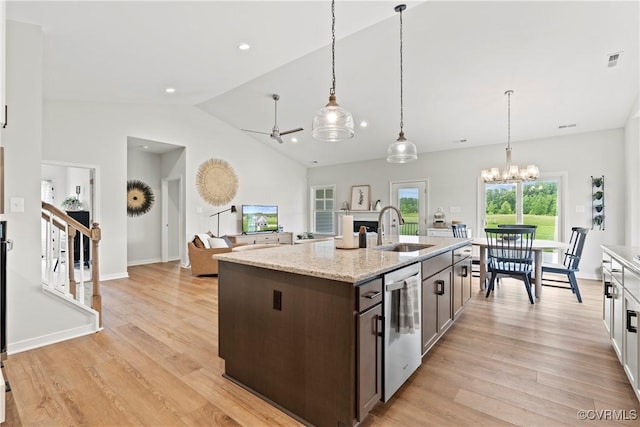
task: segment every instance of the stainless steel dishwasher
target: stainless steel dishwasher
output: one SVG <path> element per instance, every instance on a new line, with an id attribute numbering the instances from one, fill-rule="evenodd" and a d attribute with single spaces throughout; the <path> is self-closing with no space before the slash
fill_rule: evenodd
<path id="1" fill-rule="evenodd" d="M 422 320 L 421 307 L 422 303 L 421 296 L 421 263 L 416 263 L 391 272 L 384 275 L 384 297 L 383 301 L 384 311 L 384 339 L 383 356 L 384 364 L 383 401 L 387 402 L 409 377 L 421 365 L 421 324 Z M 405 313 L 398 307 L 409 297 L 409 307 L 418 308 L 412 311 L 413 317 L 413 328 L 400 327 L 398 318 Z M 412 286 L 417 286 L 417 292 L 415 288 L 411 289 Z M 409 333 L 406 329 L 413 330 Z"/>

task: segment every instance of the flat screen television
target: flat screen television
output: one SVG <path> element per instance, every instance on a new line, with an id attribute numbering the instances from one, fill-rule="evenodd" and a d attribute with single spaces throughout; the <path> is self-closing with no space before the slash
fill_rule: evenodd
<path id="1" fill-rule="evenodd" d="M 242 233 L 274 232 L 278 230 L 278 206 L 274 205 L 242 205 Z"/>

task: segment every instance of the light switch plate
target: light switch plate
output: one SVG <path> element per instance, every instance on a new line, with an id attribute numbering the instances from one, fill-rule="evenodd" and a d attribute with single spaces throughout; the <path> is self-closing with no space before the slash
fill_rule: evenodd
<path id="1" fill-rule="evenodd" d="M 456 206 L 451 206 L 450 209 L 450 213 L 460 213 L 461 210 L 460 207 Z"/>
<path id="2" fill-rule="evenodd" d="M 585 211 L 585 206 L 583 205 L 576 205 L 576 210 L 575 208 L 576 213 L 584 213 Z"/>
<path id="3" fill-rule="evenodd" d="M 10 211 L 13 212 L 24 212 L 24 198 L 15 197 L 11 197 L 10 200 Z"/>

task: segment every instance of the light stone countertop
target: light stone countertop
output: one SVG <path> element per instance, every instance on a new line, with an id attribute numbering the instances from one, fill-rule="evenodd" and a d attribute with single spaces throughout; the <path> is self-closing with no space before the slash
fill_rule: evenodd
<path id="1" fill-rule="evenodd" d="M 415 236 L 385 237 L 382 247 L 389 246 L 398 243 L 419 243 L 435 245 L 418 251 L 402 253 L 377 249 L 375 237 L 367 240 L 367 249 L 339 249 L 334 246 L 342 244 L 342 238 L 299 245 L 274 245 L 268 248 L 224 253 L 213 255 L 218 261 L 229 262 L 317 277 L 357 284 L 379 275 L 459 247 L 471 244 L 471 239 L 439 237 Z M 357 246 L 357 235 L 354 241 Z"/>

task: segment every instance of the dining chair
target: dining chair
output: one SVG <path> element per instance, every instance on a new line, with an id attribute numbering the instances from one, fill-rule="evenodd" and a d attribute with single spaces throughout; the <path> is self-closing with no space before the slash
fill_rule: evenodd
<path id="1" fill-rule="evenodd" d="M 497 224 L 498 228 L 530 228 L 535 230 L 537 229 L 537 225 L 517 224 Z"/>
<path id="2" fill-rule="evenodd" d="M 459 223 L 457 224 L 453 224 L 451 225 L 453 234 L 454 237 L 459 238 L 467 238 L 468 236 L 467 230 L 467 226 L 468 225 Z"/>
<path id="3" fill-rule="evenodd" d="M 565 252 L 562 264 L 542 263 L 542 276 L 541 278 L 543 286 L 548 286 L 571 289 L 576 296 L 579 303 L 582 303 L 581 295 L 579 289 L 577 280 L 575 274 L 579 269 L 580 260 L 587 234 L 590 229 L 578 227 L 573 227 L 571 237 L 569 243 L 571 247 Z M 555 277 L 545 277 L 545 273 L 557 275 L 565 275 L 567 279 L 559 279 Z M 569 286 L 556 285 L 547 282 L 569 283 Z"/>
<path id="4" fill-rule="evenodd" d="M 452 228 L 453 236 L 459 238 L 468 238 L 467 224 L 452 224 Z M 471 258 L 472 262 L 472 277 L 480 277 L 480 256 L 472 254 Z"/>
<path id="5" fill-rule="evenodd" d="M 489 284 L 487 288 L 486 297 L 488 297 L 494 289 L 495 282 L 499 275 L 512 277 L 521 279 L 524 283 L 531 304 L 535 304 L 531 289 L 532 284 L 533 258 L 532 244 L 535 237 L 535 229 L 528 227 L 521 227 L 517 228 L 507 227 L 499 227 L 497 228 L 485 228 L 487 240 L 487 248 L 488 270 L 491 274 Z"/>

